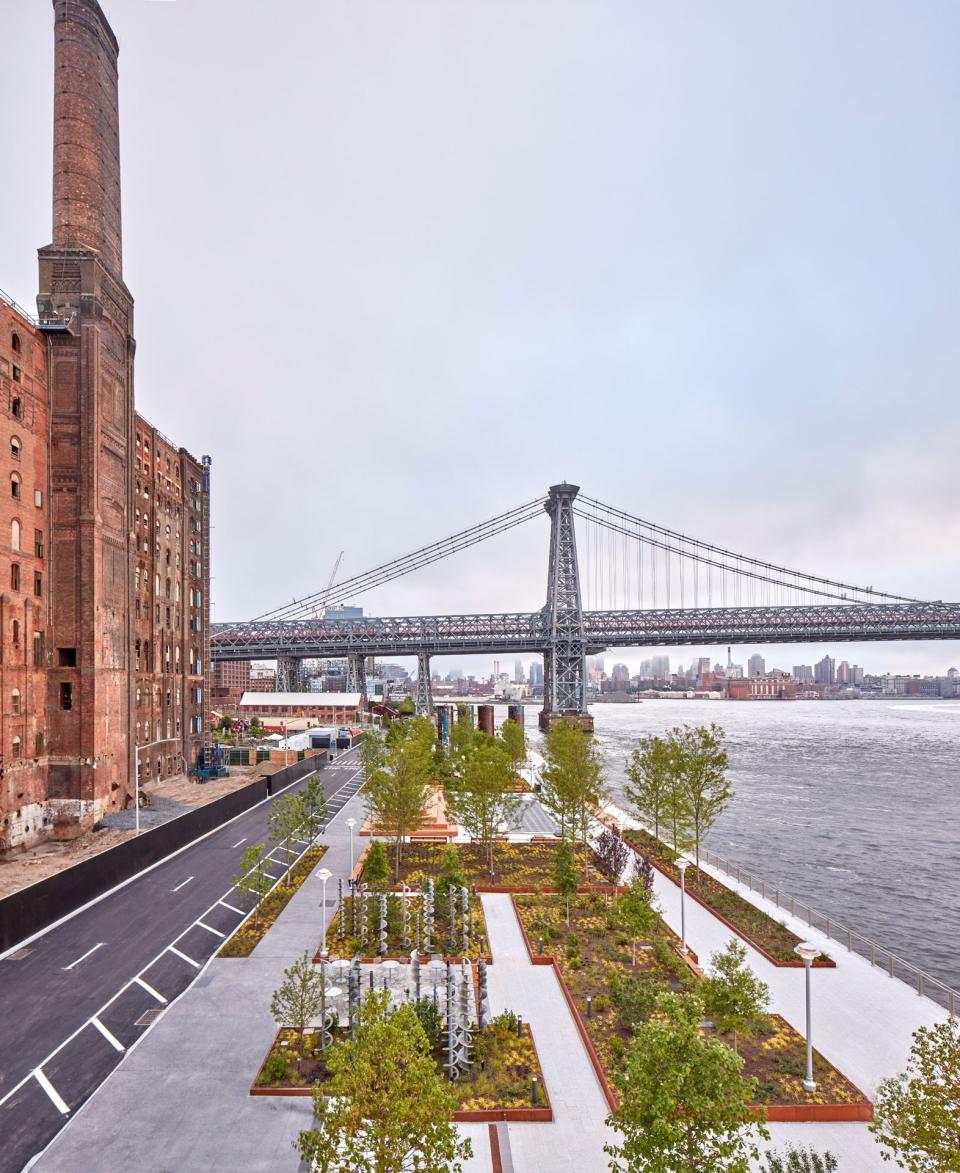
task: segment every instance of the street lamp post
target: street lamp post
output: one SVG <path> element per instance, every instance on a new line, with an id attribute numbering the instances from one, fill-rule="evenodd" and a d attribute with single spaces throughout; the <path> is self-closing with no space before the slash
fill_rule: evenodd
<path id="1" fill-rule="evenodd" d="M 802 942 L 796 946 L 794 951 L 803 961 L 805 969 L 806 1021 L 806 1068 L 805 1077 L 802 1087 L 808 1094 L 816 1091 L 817 1085 L 813 1077 L 813 1059 L 811 1013 L 811 969 L 813 960 L 819 955 L 820 951 L 815 944 L 808 942 Z"/>
<path id="2" fill-rule="evenodd" d="M 327 930 L 326 915 L 326 885 L 332 874 L 328 868 L 321 868 L 315 875 L 321 880 L 323 887 L 323 908 L 322 917 L 323 933 L 321 954 L 325 958 L 327 954 L 326 937 Z"/>
<path id="3" fill-rule="evenodd" d="M 352 877 L 355 864 L 354 859 L 354 829 L 356 825 L 356 819 L 351 817 L 346 820 L 346 825 L 348 826 L 350 834 L 350 848 L 351 870 L 351 879 Z"/>
<path id="4" fill-rule="evenodd" d="M 685 873 L 690 861 L 683 857 L 679 857 L 675 863 L 680 873 L 681 903 L 681 954 L 685 955 L 688 951 L 686 942 L 685 923 Z"/>

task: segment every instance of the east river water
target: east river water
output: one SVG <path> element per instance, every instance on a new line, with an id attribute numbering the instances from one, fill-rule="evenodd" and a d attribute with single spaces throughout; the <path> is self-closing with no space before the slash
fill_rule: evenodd
<path id="1" fill-rule="evenodd" d="M 710 849 L 882 945 L 960 990 L 960 701 L 727 702 L 661 699 L 634 704 L 598 704 L 591 707 L 610 787 L 622 795 L 626 759 L 643 735 L 663 732 L 675 725 L 717 723 L 725 730 L 735 796 L 705 842 Z M 527 729 L 536 744 L 534 709 L 526 709 Z"/>

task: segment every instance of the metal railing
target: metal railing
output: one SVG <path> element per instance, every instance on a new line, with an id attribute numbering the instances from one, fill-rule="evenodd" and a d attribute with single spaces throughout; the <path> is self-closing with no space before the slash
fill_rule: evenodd
<path id="1" fill-rule="evenodd" d="M 0 300 L 3 301 L 31 324 L 35 326 L 39 323 L 36 316 L 17 303 L 11 296 L 7 294 L 4 290 L 0 289 Z"/>
<path id="2" fill-rule="evenodd" d="M 960 1004 L 960 992 L 894 953 L 874 940 L 848 927 L 830 915 L 818 910 L 756 876 L 739 864 L 726 860 L 701 846 L 700 853 L 701 862 L 705 862 L 725 873 L 790 914 L 845 946 L 849 952 L 856 952 L 870 961 L 871 965 L 885 969 L 890 977 L 916 988 L 918 995 L 924 995 L 942 1004 L 953 1019 Z"/>

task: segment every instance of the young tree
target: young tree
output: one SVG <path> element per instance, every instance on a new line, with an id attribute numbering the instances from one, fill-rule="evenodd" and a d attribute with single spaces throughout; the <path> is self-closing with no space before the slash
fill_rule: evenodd
<path id="1" fill-rule="evenodd" d="M 452 844 L 448 844 L 444 847 L 441 857 L 441 866 L 439 875 L 436 885 L 436 891 L 440 895 L 445 897 L 450 887 L 458 888 L 464 886 L 466 882 L 458 849 Z"/>
<path id="2" fill-rule="evenodd" d="M 606 1122 L 625 1138 L 620 1145 L 606 1144 L 604 1150 L 614 1158 L 610 1166 L 616 1173 L 666 1173 L 749 1173 L 751 1161 L 760 1158 L 756 1138 L 768 1139 L 767 1131 L 751 1110 L 757 1081 L 741 1076 L 742 1060 L 718 1039 L 700 1037 L 703 1003 L 694 995 L 659 994 L 654 1017 L 640 1026 L 628 1049 L 625 1072 L 615 1077 L 621 1097 L 620 1107 Z"/>
<path id="3" fill-rule="evenodd" d="M 877 1092 L 873 1120 L 870 1128 L 886 1151 L 880 1152 L 885 1162 L 893 1160 L 911 1173 L 957 1173 L 960 1169 L 960 1021 L 950 1018 L 930 1028 L 922 1027 L 915 1031 L 905 1072 L 880 1082 Z"/>
<path id="4" fill-rule="evenodd" d="M 732 786 L 726 776 L 728 756 L 723 746 L 725 734 L 719 726 L 713 723 L 709 726 L 692 727 L 687 725 L 673 729 L 669 734 L 680 798 L 689 820 L 691 840 L 696 852 L 696 865 L 699 869 L 699 851 L 702 840 L 726 807 L 733 794 Z"/>
<path id="5" fill-rule="evenodd" d="M 301 809 L 311 842 L 315 839 L 326 820 L 326 799 L 323 787 L 319 775 L 314 774 L 309 779 L 300 794 Z"/>
<path id="6" fill-rule="evenodd" d="M 630 780 L 625 787 L 625 792 L 637 815 L 643 822 L 652 827 L 655 837 L 659 839 L 661 824 L 670 813 L 673 784 L 672 758 L 670 748 L 666 740 L 658 736 L 648 736 L 641 739 L 639 748 L 633 751 L 627 765 L 626 772 Z"/>
<path id="7" fill-rule="evenodd" d="M 271 850 L 280 846 L 289 847 L 292 852 L 291 842 L 303 832 L 305 820 L 302 795 L 287 793 L 274 799 L 268 819 L 268 827 L 270 832 Z M 290 884 L 289 868 L 285 872 L 284 884 Z"/>
<path id="8" fill-rule="evenodd" d="M 557 847 L 552 874 L 553 883 L 560 895 L 564 898 L 566 907 L 566 923 L 570 926 L 570 900 L 577 890 L 578 883 L 575 857 L 569 840 L 561 839 Z"/>
<path id="9" fill-rule="evenodd" d="M 617 902 L 616 914 L 632 937 L 632 964 L 636 965 L 636 945 L 639 938 L 650 935 L 656 928 L 659 918 L 656 906 L 654 905 L 652 888 L 646 886 L 643 880 L 635 877 L 629 881 L 623 894 Z"/>
<path id="10" fill-rule="evenodd" d="M 241 857 L 238 873 L 233 876 L 233 886 L 237 891 L 252 895 L 254 899 L 253 916 L 255 924 L 259 922 L 259 905 L 273 883 L 266 871 L 266 849 L 263 843 L 245 849 Z"/>
<path id="11" fill-rule="evenodd" d="M 604 828 L 594 843 L 594 864 L 598 871 L 612 884 L 619 884 L 628 860 L 630 853 L 620 834 Z"/>
<path id="12" fill-rule="evenodd" d="M 370 993 L 361 1007 L 355 1040 L 334 1043 L 325 1059 L 332 1078 L 313 1089 L 315 1128 L 301 1132 L 295 1145 L 302 1160 L 319 1173 L 347 1169 L 375 1173 L 425 1173 L 432 1170 L 460 1173 L 473 1151 L 469 1140 L 461 1139 L 452 1119 L 457 1097 L 453 1087 L 440 1074 L 430 1052 L 428 1039 L 412 1005 L 400 1005 L 386 1018 L 387 994 Z"/>
<path id="13" fill-rule="evenodd" d="M 513 772 L 516 775 L 527 756 L 527 751 L 525 733 L 523 727 L 510 718 L 503 722 L 500 732 L 500 736 L 509 755 Z"/>
<path id="14" fill-rule="evenodd" d="M 278 1026 L 295 1028 L 298 1036 L 298 1050 L 297 1067 L 300 1072 L 303 1047 L 303 1037 L 306 1026 L 320 1013 L 322 1006 L 322 994 L 324 979 L 318 967 L 313 965 L 305 951 L 289 968 L 285 969 L 283 983 L 272 995 L 270 1010 Z"/>
<path id="15" fill-rule="evenodd" d="M 409 722 L 394 723 L 387 732 L 382 759 L 368 772 L 364 792 L 368 810 L 373 819 L 393 840 L 395 871 L 398 879 L 404 840 L 420 823 L 432 780 L 434 761 L 435 731 L 431 722 L 423 717 Z"/>
<path id="16" fill-rule="evenodd" d="M 586 878 L 590 857 L 588 845 L 591 823 L 595 809 L 606 796 L 601 759 L 593 738 L 584 732 L 574 720 L 564 719 L 555 724 L 546 735 L 544 742 L 545 767 L 542 772 L 543 783 L 541 801 L 559 823 L 561 837 L 570 837 L 584 848 L 584 874 Z"/>
<path id="17" fill-rule="evenodd" d="M 376 890 L 386 882 L 389 872 L 387 856 L 383 843 L 379 840 L 372 840 L 364 861 L 363 872 L 363 879 Z"/>
<path id="18" fill-rule="evenodd" d="M 704 999 L 707 1012 L 720 1032 L 733 1032 L 734 1052 L 738 1054 L 738 1034 L 751 1034 L 761 1022 L 770 1003 L 769 987 L 753 973 L 746 964 L 747 950 L 736 938 L 731 938 L 724 950 L 713 953 L 710 959 L 711 972 L 704 986 Z"/>
<path id="19" fill-rule="evenodd" d="M 502 741 L 479 732 L 462 764 L 460 776 L 449 779 L 445 791 L 446 803 L 459 824 L 465 828 L 472 838 L 480 842 L 487 856 L 487 865 L 492 875 L 494 869 L 494 846 L 496 836 L 504 826 L 509 830 L 517 826 L 522 801 L 519 795 L 509 789 L 512 779 L 511 759 Z"/>

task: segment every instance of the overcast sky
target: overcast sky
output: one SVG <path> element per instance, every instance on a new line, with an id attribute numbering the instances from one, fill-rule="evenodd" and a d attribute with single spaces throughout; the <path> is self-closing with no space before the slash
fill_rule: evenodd
<path id="1" fill-rule="evenodd" d="M 921 597 L 956 598 L 960 542 L 957 448 L 960 435 L 960 142 L 958 138 L 960 7 L 954 2 L 719 2 L 415 0 L 110 0 L 104 5 L 120 41 L 125 276 L 136 300 L 137 408 L 177 442 L 214 458 L 214 619 L 243 619 L 325 584 L 339 549 L 347 576 L 533 497 L 564 478 L 606 501 L 711 541 L 786 565 Z M 2 0 L 4 167 L 0 196 L 0 288 L 30 307 L 36 292 L 36 249 L 50 240 L 52 8 L 42 0 Z M 358 600 L 376 614 L 534 608 L 545 600 L 547 519 Z M 960 660 L 960 646 L 936 644 L 846 646 L 832 650 L 873 670 L 941 671 Z M 823 648 L 768 652 L 768 663 L 811 663 Z M 643 652 L 607 656 L 638 664 Z"/>

